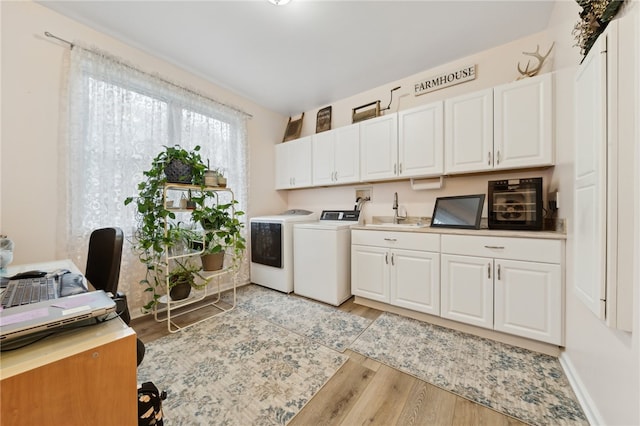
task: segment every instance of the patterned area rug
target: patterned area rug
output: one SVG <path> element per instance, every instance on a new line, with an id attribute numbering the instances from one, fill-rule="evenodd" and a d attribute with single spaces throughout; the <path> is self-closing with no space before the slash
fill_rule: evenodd
<path id="1" fill-rule="evenodd" d="M 372 321 L 350 313 L 337 310 L 336 308 L 279 292 L 256 285 L 252 284 L 237 288 L 237 307 L 287 329 L 305 336 L 339 352 L 344 352 L 353 341 L 370 325 Z M 225 299 L 229 300 L 230 294 L 226 292 Z"/>
<path id="2" fill-rule="evenodd" d="M 384 313 L 350 346 L 352 350 L 471 400 L 534 425 L 583 425 L 588 423 L 565 376 L 557 358 L 545 355 L 393 314 Z"/>
<path id="3" fill-rule="evenodd" d="M 147 344 L 145 357 L 138 369 L 138 382 L 153 381 L 160 390 L 166 390 L 168 395 L 163 404 L 166 425 L 284 425 L 297 413 L 349 358 L 314 341 L 281 328 L 241 310 L 236 309 Z"/>

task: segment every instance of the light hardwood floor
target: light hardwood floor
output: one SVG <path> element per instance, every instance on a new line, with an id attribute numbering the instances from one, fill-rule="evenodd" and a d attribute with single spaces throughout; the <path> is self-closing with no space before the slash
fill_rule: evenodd
<path id="1" fill-rule="evenodd" d="M 348 350 L 344 353 L 350 358 L 329 381 L 293 419 L 288 425 L 295 426 L 322 425 L 432 425 L 443 426 L 454 425 L 458 426 L 471 425 L 524 425 L 524 423 L 462 398 L 352 351 Z M 151 316 L 131 320 L 131 325 L 143 342 L 147 343 L 168 334 L 166 323 L 156 323 Z M 337 308 L 373 320 L 379 316 L 381 311 L 355 304 L 352 298 Z M 208 307 L 199 312 L 183 316 L 184 321 L 198 320 L 198 316 L 206 316 Z"/>

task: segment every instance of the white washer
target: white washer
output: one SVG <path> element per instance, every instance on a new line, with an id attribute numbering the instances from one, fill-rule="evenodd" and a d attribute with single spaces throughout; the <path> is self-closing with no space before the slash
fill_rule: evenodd
<path id="1" fill-rule="evenodd" d="M 250 218 L 250 232 L 251 254 L 250 274 L 252 282 L 270 288 L 290 294 L 294 290 L 293 281 L 293 270 L 294 266 L 293 259 L 293 227 L 294 223 L 318 221 L 318 214 L 305 210 L 289 210 L 277 215 Z"/>
<path id="2" fill-rule="evenodd" d="M 358 223 L 360 211 L 323 211 L 319 221 L 312 223 L 294 224 L 294 290 L 296 294 L 333 305 L 338 306 L 351 296 L 351 227 Z"/>

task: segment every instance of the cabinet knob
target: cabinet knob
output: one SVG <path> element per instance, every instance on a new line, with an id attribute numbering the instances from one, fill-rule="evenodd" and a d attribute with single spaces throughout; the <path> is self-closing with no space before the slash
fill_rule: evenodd
<path id="1" fill-rule="evenodd" d="M 390 263 L 388 261 L 388 253 L 389 252 L 385 253 L 385 262 L 386 264 Z"/>
<path id="2" fill-rule="evenodd" d="M 485 245 L 484 247 L 488 249 L 496 249 L 501 250 L 505 248 L 504 246 Z"/>
<path id="3" fill-rule="evenodd" d="M 499 165 L 501 160 L 501 156 L 500 151 L 499 149 L 497 152 L 497 164 Z"/>
<path id="4" fill-rule="evenodd" d="M 488 279 L 491 279 L 491 263 L 488 263 L 488 267 L 487 272 Z"/>
<path id="5" fill-rule="evenodd" d="M 386 241 L 394 242 L 398 240 L 394 238 L 393 238 L 384 238 L 385 242 Z"/>
<path id="6" fill-rule="evenodd" d="M 491 165 L 491 152 L 488 152 L 488 157 L 487 157 L 488 159 L 487 164 L 490 165 Z"/>
<path id="7" fill-rule="evenodd" d="M 394 255 L 392 252 L 391 259 L 391 264 L 394 265 L 395 265 L 394 260 Z"/>
<path id="8" fill-rule="evenodd" d="M 500 280 L 501 280 L 501 269 L 500 264 L 498 264 L 497 269 L 497 279 Z"/>

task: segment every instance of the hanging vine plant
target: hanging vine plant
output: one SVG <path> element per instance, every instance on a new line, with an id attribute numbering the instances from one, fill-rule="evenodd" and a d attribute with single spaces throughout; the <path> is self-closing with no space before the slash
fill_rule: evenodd
<path id="1" fill-rule="evenodd" d="M 604 30 L 608 24 L 615 16 L 625 0 L 575 0 L 583 10 L 579 13 L 580 19 L 576 24 L 572 32 L 583 57 L 586 56 L 598 37 Z"/>

